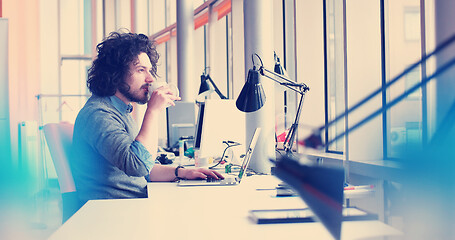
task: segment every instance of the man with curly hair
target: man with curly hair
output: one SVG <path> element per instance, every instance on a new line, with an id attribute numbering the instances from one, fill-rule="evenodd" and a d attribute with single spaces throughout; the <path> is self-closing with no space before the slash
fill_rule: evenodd
<path id="1" fill-rule="evenodd" d="M 142 34 L 113 32 L 97 46 L 98 55 L 89 70 L 87 84 L 92 95 L 79 113 L 75 122 L 73 140 L 73 157 L 71 161 L 77 192 L 82 202 L 93 199 L 128 198 L 147 197 L 146 181 L 172 181 L 179 178 L 193 179 L 216 178 L 222 178 L 222 175 L 212 170 L 199 168 L 193 169 L 171 166 L 160 165 L 156 158 L 157 144 L 158 140 L 157 131 L 157 121 L 158 117 L 168 105 L 175 105 L 173 101 L 181 99 L 173 95 L 168 87 L 161 87 L 152 92 L 148 91 L 150 84 L 156 80 L 157 63 L 159 56 L 153 43 L 148 37 Z M 139 129 L 131 116 L 132 102 L 147 105 L 142 124 Z"/>

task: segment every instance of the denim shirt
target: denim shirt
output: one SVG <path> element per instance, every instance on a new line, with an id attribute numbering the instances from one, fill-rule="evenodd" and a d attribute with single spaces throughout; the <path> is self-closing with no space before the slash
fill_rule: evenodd
<path id="1" fill-rule="evenodd" d="M 84 201 L 94 199 L 124 198 L 147 197 L 146 185 L 148 176 L 155 163 L 152 156 L 140 142 L 135 140 L 138 133 L 138 128 L 131 116 L 132 106 L 126 104 L 115 96 L 107 97 L 101 97 L 93 95 L 78 114 L 74 127 L 73 142 L 73 156 L 71 160 L 71 165 L 79 197 Z"/>
<path id="2" fill-rule="evenodd" d="M 148 173 L 150 173 L 150 171 L 154 165 L 155 162 L 151 161 L 152 157 L 150 153 L 148 151 L 143 145 L 143 144 L 136 140 L 135 139 L 131 145 L 132 152 L 133 151 L 144 164 L 147 169 Z M 113 105 L 123 116 L 127 116 L 128 115 L 132 112 L 133 108 L 134 107 L 130 104 L 126 105 L 122 100 L 115 96 L 110 96 L 112 97 L 109 97 Z"/>

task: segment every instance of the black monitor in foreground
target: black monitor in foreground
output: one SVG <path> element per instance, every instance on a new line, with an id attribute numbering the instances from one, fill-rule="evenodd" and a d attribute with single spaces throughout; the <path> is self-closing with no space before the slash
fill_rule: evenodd
<path id="1" fill-rule="evenodd" d="M 296 190 L 315 215 L 322 223 L 332 235 L 336 239 L 340 239 L 341 235 L 342 212 L 343 208 L 344 190 L 344 168 L 333 168 L 309 165 L 303 165 L 284 154 L 281 158 L 277 158 L 275 171 L 275 175 Z"/>
<path id="2" fill-rule="evenodd" d="M 200 103 L 197 117 L 196 122 L 195 131 L 194 138 L 195 136 L 194 143 L 194 147 L 195 149 L 199 149 L 200 148 L 202 132 L 202 128 L 204 119 L 203 117 L 204 115 L 205 103 Z"/>

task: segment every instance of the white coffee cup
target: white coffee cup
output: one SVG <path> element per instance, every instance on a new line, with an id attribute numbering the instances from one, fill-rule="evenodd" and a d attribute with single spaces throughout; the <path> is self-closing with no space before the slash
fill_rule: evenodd
<path id="1" fill-rule="evenodd" d="M 179 97 L 179 91 L 177 87 L 174 84 L 165 82 L 166 81 L 154 81 L 156 82 L 152 82 L 149 89 L 150 89 L 150 92 L 152 92 L 161 87 L 166 86 L 171 90 L 173 96 Z"/>
<path id="2" fill-rule="evenodd" d="M 177 87 L 174 84 L 165 82 L 166 81 L 154 81 L 156 82 L 152 82 L 149 88 L 149 93 L 151 96 L 152 92 L 161 87 L 166 86 L 169 88 L 173 96 L 179 97 L 179 91 Z M 166 107 L 172 106 L 169 104 Z"/>

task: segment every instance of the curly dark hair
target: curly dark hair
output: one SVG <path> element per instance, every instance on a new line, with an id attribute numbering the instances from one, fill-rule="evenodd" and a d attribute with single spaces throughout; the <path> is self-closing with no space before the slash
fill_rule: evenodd
<path id="1" fill-rule="evenodd" d="M 159 54 L 157 53 L 155 43 L 143 34 L 111 32 L 110 35 L 97 45 L 98 56 L 93 62 L 91 67 L 88 72 L 87 87 L 89 88 L 90 92 L 98 96 L 113 96 L 118 88 L 129 89 L 128 85 L 125 81 L 127 74 L 129 74 L 129 65 L 138 59 L 138 55 L 143 52 L 147 54 L 150 59 L 152 66 L 151 72 L 154 77 L 156 77 L 157 67 L 157 62 L 159 58 Z"/>

